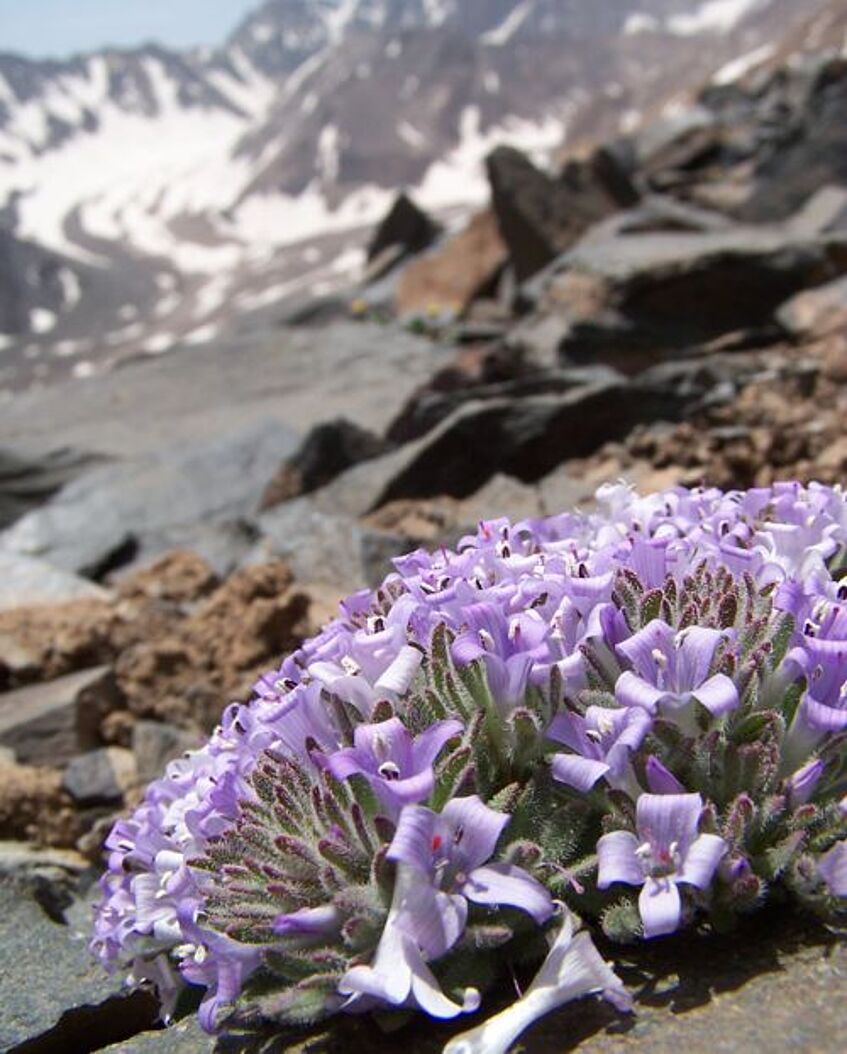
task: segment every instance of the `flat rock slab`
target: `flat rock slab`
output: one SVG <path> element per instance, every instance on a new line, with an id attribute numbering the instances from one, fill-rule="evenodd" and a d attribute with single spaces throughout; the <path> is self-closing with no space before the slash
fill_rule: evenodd
<path id="1" fill-rule="evenodd" d="M 210 440 L 243 427 L 246 420 L 270 419 L 303 433 L 317 423 L 342 415 L 371 431 L 381 432 L 410 394 L 453 356 L 451 352 L 396 328 L 361 322 L 341 322 L 315 329 L 275 331 L 272 336 L 249 334 L 137 363 L 103 376 L 18 393 L 4 406 L 0 428 L 0 443 L 39 457 L 54 447 L 58 434 L 67 445 L 118 457 Z"/>
<path id="2" fill-rule="evenodd" d="M 98 1035 L 110 1042 L 148 1026 L 152 1018 L 150 1002 L 142 992 L 133 996 L 120 992 L 120 977 L 109 977 L 87 952 L 88 927 L 62 925 L 51 920 L 24 888 L 12 882 L 2 881 L 0 889 L 0 1050 L 11 1053 L 18 1050 L 40 1054 L 68 1054 L 97 1049 Z"/>
<path id="3" fill-rule="evenodd" d="M 620 974 L 636 997 L 637 1014 L 623 1017 L 597 999 L 581 1000 L 542 1020 L 513 1047 L 515 1054 L 679 1054 L 750 1054 L 764 1050 L 772 1054 L 828 1054 L 843 1049 L 844 1009 L 847 992 L 847 945 L 810 920 L 768 910 L 726 937 L 686 936 L 616 952 Z M 106 1049 L 127 1054 L 304 1054 L 390 1054 L 402 1050 L 415 1054 L 439 1054 L 458 1026 L 419 1021 L 395 1033 L 385 1035 L 369 1020 L 349 1018 L 304 1037 L 291 1035 L 259 1039 L 223 1039 L 214 1044 L 191 1020 L 169 1031 L 147 1034 Z M 475 1016 L 462 1021 L 467 1028 L 478 1021 Z"/>

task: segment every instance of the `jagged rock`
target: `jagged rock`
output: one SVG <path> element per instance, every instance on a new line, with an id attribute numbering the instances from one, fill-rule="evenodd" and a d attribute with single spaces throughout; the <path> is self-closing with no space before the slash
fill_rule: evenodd
<path id="1" fill-rule="evenodd" d="M 440 232 L 440 227 L 403 192 L 396 199 L 388 212 L 376 229 L 367 248 L 367 260 L 370 265 L 378 264 L 386 259 L 386 251 L 391 252 L 392 262 L 396 262 L 404 256 L 418 253 L 429 247 Z M 375 277 L 385 269 L 383 264 L 382 268 L 371 274 L 371 278 Z"/>
<path id="2" fill-rule="evenodd" d="M 62 774 L 57 769 L 17 764 L 14 760 L 0 761 L 0 839 L 28 839 L 45 845 L 68 846 L 73 844 L 80 828 L 74 818 L 72 801 L 62 787 Z"/>
<path id="3" fill-rule="evenodd" d="M 0 529 L 8 526 L 29 510 L 40 505 L 64 485 L 97 460 L 95 456 L 67 449 L 55 450 L 37 459 L 11 450 L 0 449 Z"/>
<path id="4" fill-rule="evenodd" d="M 202 745 L 201 737 L 162 721 L 139 720 L 133 724 L 131 736 L 132 751 L 135 757 L 140 782 L 146 783 L 161 776 L 168 762 L 186 752 Z"/>
<path id="5" fill-rule="evenodd" d="M 538 170 L 526 156 L 512 147 L 501 146 L 490 154 L 486 163 L 492 191 L 492 203 L 500 232 L 508 248 L 510 261 L 519 281 L 524 281 L 541 269 L 572 244 L 594 223 L 620 208 L 633 205 L 638 199 L 638 195 L 624 170 L 610 151 L 598 150 L 585 161 L 571 160 L 556 180 Z"/>
<path id="6" fill-rule="evenodd" d="M 80 754 L 71 760 L 63 775 L 62 786 L 78 806 L 94 806 L 121 803 L 126 792 L 138 783 L 138 770 L 134 753 L 121 747 L 112 746 Z"/>
<path id="7" fill-rule="evenodd" d="M 421 498 L 445 494 L 462 498 L 473 494 L 499 471 L 527 482 L 536 482 L 569 458 L 584 456 L 597 448 L 612 434 L 622 438 L 640 420 L 677 419 L 686 402 L 677 392 L 648 384 L 631 386 L 608 380 L 547 394 L 528 394 L 515 398 L 474 399 L 462 404 L 432 431 L 392 453 L 349 470 L 315 496 L 322 510 L 343 510 L 347 515 L 361 516 L 395 500 Z"/>
<path id="8" fill-rule="evenodd" d="M 151 993 L 122 991 L 120 975 L 109 976 L 88 952 L 88 920 L 84 929 L 54 922 L 24 887 L 6 880 L 0 882 L 0 946 L 3 950 L 3 968 L 0 972 L 0 1050 L 67 1051 L 96 1050 L 110 1043 L 118 1043 L 155 1024 L 156 1005 Z"/>
<path id="9" fill-rule="evenodd" d="M 506 260 L 507 252 L 492 212 L 484 211 L 474 216 L 466 227 L 433 250 L 412 261 L 400 274 L 395 299 L 395 307 L 399 316 L 442 314 L 461 316 L 473 300 L 492 288 Z"/>
<path id="10" fill-rule="evenodd" d="M 589 367 L 568 370 L 554 369 L 541 373 L 534 369 L 526 370 L 527 362 L 518 362 L 516 366 L 521 375 L 508 380 L 488 382 L 484 379 L 457 374 L 455 384 L 434 383 L 417 391 L 400 411 L 388 430 L 388 435 L 402 442 L 418 439 L 436 426 L 460 406 L 471 400 L 502 399 L 520 399 L 524 396 L 567 391 L 583 386 L 621 379 L 614 371 L 604 366 Z"/>
<path id="11" fill-rule="evenodd" d="M 122 464 L 99 467 L 74 480 L 45 505 L 25 516 L 0 536 L 0 549 L 17 554 L 42 556 L 60 568 L 97 578 L 144 553 L 147 538 L 155 540 L 168 530 L 233 519 L 257 504 L 264 486 L 281 459 L 292 453 L 298 440 L 295 434 L 275 422 L 266 420 L 212 441 L 179 447 Z"/>
<path id="12" fill-rule="evenodd" d="M 847 330 L 847 276 L 797 294 L 781 306 L 777 314 L 778 321 L 796 338 L 820 337 Z"/>
<path id="13" fill-rule="evenodd" d="M 316 490 L 353 465 L 385 452 L 389 444 L 368 430 L 343 418 L 316 425 L 304 439 L 297 451 L 281 465 L 261 496 L 260 509 L 265 510 L 290 499 Z"/>
<path id="14" fill-rule="evenodd" d="M 113 1046 L 104 1047 L 101 1054 L 216 1054 L 226 1054 L 225 1046 L 217 1045 L 213 1039 L 202 1030 L 195 1016 L 191 1016 L 162 1029 L 144 1032 Z M 249 1040 L 239 1053 L 237 1042 L 232 1049 L 230 1054 L 249 1054 Z M 286 1044 L 289 1054 L 296 1054 L 295 1049 Z"/>
<path id="15" fill-rule="evenodd" d="M 391 568 L 390 559 L 403 553 L 408 547 L 407 538 L 366 528 L 355 522 L 356 512 L 350 513 L 342 506 L 321 502 L 321 496 L 330 492 L 333 483 L 312 497 L 299 498 L 276 507 L 260 517 L 259 524 L 263 537 L 256 554 L 266 559 L 268 554 L 281 557 L 289 563 L 300 582 L 333 585 L 340 593 L 353 591 L 367 585 L 377 585 Z M 368 467 L 370 460 L 351 470 Z"/>
<path id="16" fill-rule="evenodd" d="M 108 592 L 85 579 L 39 559 L 13 552 L 0 551 L 0 610 L 7 610 L 30 604 L 52 603 L 88 597 L 93 598 L 104 598 L 108 596 Z"/>
<path id="17" fill-rule="evenodd" d="M 101 667 L 67 675 L 56 680 L 0 694 L 0 742 L 13 748 L 19 761 L 26 763 L 60 764 L 97 745 L 99 724 L 105 713 L 116 706 L 119 700 L 113 672 L 108 666 Z"/>
<path id="18" fill-rule="evenodd" d="M 552 313 L 561 320 L 557 350 L 561 361 L 577 363 L 605 361 L 629 374 L 679 350 L 695 348 L 735 331 L 747 331 L 749 341 L 761 343 L 779 333 L 774 317 L 779 306 L 794 293 L 833 278 L 847 269 L 847 237 L 799 235 L 790 221 L 782 225 L 742 226 L 698 232 L 629 233 L 594 232 L 522 288 L 523 302 L 534 309 L 525 326 Z"/>

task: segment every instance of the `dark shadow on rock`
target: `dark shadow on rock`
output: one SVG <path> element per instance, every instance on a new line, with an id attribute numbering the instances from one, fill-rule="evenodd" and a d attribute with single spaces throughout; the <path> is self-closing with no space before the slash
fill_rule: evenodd
<path id="1" fill-rule="evenodd" d="M 539 1022 L 516 1047 L 526 1054 L 565 1054 L 591 1039 L 590 1050 L 619 1049 L 611 1043 L 630 1033 L 633 1045 L 648 1037 L 654 1043 L 657 1028 L 674 1029 L 673 1018 L 710 1004 L 716 996 L 741 990 L 753 979 L 785 971 L 784 961 L 804 952 L 820 950 L 822 958 L 832 951 L 840 938 L 814 919 L 784 908 L 770 908 L 742 922 L 733 932 L 719 936 L 703 931 L 628 947 L 597 941 L 603 955 L 614 961 L 619 974 L 635 997 L 636 1014 L 623 1017 L 600 999 L 576 1001 Z M 214 1054 L 380 1054 L 401 1050 L 414 1054 L 439 1054 L 449 1037 L 482 1019 L 477 1016 L 443 1024 L 415 1018 L 407 1025 L 389 1034 L 368 1018 L 339 1019 L 312 1032 L 225 1037 L 217 1042 Z M 504 986 L 486 1003 L 486 1016 L 503 1008 L 512 998 Z M 527 985 L 532 975 L 521 978 Z"/>

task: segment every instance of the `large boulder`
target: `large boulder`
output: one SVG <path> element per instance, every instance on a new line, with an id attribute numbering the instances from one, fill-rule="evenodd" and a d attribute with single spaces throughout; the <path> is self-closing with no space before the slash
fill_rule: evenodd
<path id="1" fill-rule="evenodd" d="M 684 411 L 690 397 L 661 382 L 628 383 L 604 373 L 604 379 L 577 386 L 565 382 L 558 390 L 550 378 L 545 390 L 509 397 L 474 398 L 462 403 L 429 433 L 389 454 L 352 468 L 315 495 L 315 502 L 324 510 L 359 517 L 392 501 L 446 495 L 462 498 L 472 495 L 498 472 L 528 482 L 536 482 L 568 459 L 588 455 L 609 439 L 624 437 L 638 422 L 657 419 L 676 420 Z"/>
<path id="2" fill-rule="evenodd" d="M 142 556 L 185 543 L 178 535 L 179 529 L 230 521 L 256 508 L 269 478 L 282 460 L 297 448 L 297 434 L 273 421 L 266 420 L 213 440 L 179 446 L 116 464 L 98 467 L 74 480 L 42 507 L 32 511 L 0 535 L 0 551 L 43 558 L 62 570 L 97 578 Z"/>
<path id="3" fill-rule="evenodd" d="M 343 418 L 338 418 L 332 421 L 321 423 L 311 430 L 294 453 L 282 463 L 263 493 L 260 508 L 266 509 L 293 498 L 316 490 L 353 465 L 386 452 L 390 444 L 366 429 Z"/>
<path id="4" fill-rule="evenodd" d="M 5 879 L 0 882 L 0 946 L 3 950 L 3 968 L 0 972 L 0 1049 L 7 1051 L 83 1051 L 100 1049 L 108 1044 L 120 1042 L 156 1024 L 156 1000 L 150 991 L 131 992 L 123 987 L 120 975 L 108 975 L 89 953 L 87 945 L 90 938 L 90 905 L 71 926 L 52 919 L 26 888 Z"/>
<path id="5" fill-rule="evenodd" d="M 399 278 L 395 298 L 396 311 L 401 316 L 439 314 L 458 316 L 465 312 L 474 299 L 491 289 L 506 262 L 507 252 L 492 211 L 485 211 L 475 215 L 462 230 L 447 239 L 433 250 L 420 256 L 405 267 Z"/>
<path id="6" fill-rule="evenodd" d="M 5 449 L 0 449 L 0 529 L 8 526 L 31 509 L 41 504 L 87 467 L 94 463 L 97 458 L 68 449 L 61 449 L 36 457 Z"/>
<path id="7" fill-rule="evenodd" d="M 487 157 L 488 176 L 492 191 L 492 203 L 500 232 L 509 250 L 509 259 L 519 281 L 523 281 L 541 269 L 572 244 L 594 223 L 618 209 L 631 206 L 638 200 L 638 195 L 624 170 L 610 152 L 599 150 L 587 159 L 569 161 L 557 179 L 538 170 L 524 154 L 512 147 L 500 146 Z"/>
<path id="8" fill-rule="evenodd" d="M 440 234 L 441 227 L 415 204 L 407 194 L 401 193 L 395 200 L 392 206 L 375 231 L 367 248 L 367 257 L 370 277 L 374 278 L 406 256 L 418 253 L 429 247 Z"/>
<path id="9" fill-rule="evenodd" d="M 836 277 L 847 269 L 847 235 L 816 232 L 806 216 L 801 221 L 766 225 L 736 225 L 699 230 L 628 230 L 622 218 L 596 230 L 524 286 L 521 292 L 523 307 L 531 309 L 511 341 L 519 345 L 522 334 L 530 353 L 547 362 L 555 355 L 565 363 L 606 362 L 630 374 L 668 355 L 697 349 L 728 334 L 745 333 L 748 345 L 760 344 L 779 332 L 775 312 L 790 295 Z"/>

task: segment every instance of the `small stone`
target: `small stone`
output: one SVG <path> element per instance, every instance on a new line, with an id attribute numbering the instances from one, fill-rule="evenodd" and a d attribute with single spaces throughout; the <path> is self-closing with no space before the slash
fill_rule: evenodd
<path id="1" fill-rule="evenodd" d="M 99 724 L 103 714 L 114 707 L 119 696 L 110 667 L 102 666 L 65 676 L 48 682 L 0 694 L 0 743 L 13 748 L 19 761 L 26 763 L 41 763 L 58 765 L 97 745 Z"/>
<path id="2" fill-rule="evenodd" d="M 124 793 L 138 783 L 138 770 L 134 753 L 121 747 L 107 747 L 80 755 L 72 760 L 64 773 L 63 786 L 78 805 L 89 806 L 117 803 L 123 799 Z"/>
<path id="3" fill-rule="evenodd" d="M 167 723 L 148 720 L 139 720 L 134 726 L 132 732 L 132 750 L 134 755 L 140 781 L 146 783 L 162 775 L 168 762 L 190 750 L 197 748 L 201 741 L 197 735 L 185 731 Z"/>

